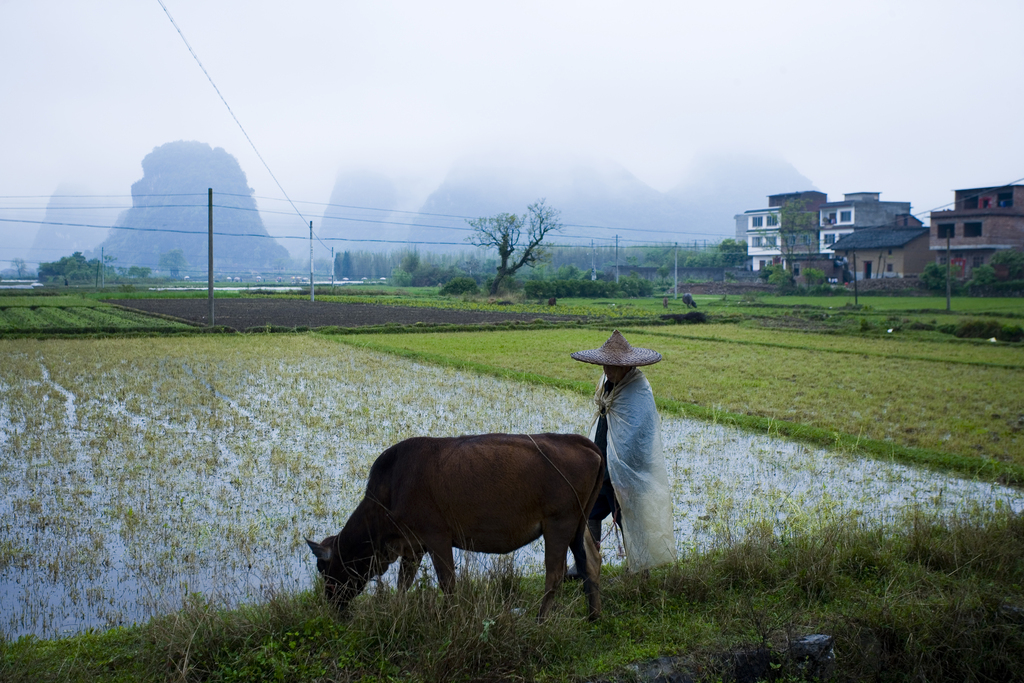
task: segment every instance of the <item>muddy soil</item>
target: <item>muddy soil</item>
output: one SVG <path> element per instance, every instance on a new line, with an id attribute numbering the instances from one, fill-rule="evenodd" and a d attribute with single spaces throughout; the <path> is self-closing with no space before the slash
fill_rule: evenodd
<path id="1" fill-rule="evenodd" d="M 560 321 L 577 319 L 581 316 L 558 316 L 533 313 L 512 313 L 395 306 L 359 303 L 314 302 L 297 300 L 243 299 L 219 299 L 215 301 L 214 324 L 241 331 L 268 326 L 317 328 L 326 326 L 355 327 L 381 325 L 392 323 L 404 325 L 422 323 L 477 324 L 535 320 Z M 140 299 L 136 300 L 113 300 L 108 302 L 134 310 L 168 316 L 202 325 L 207 325 L 208 299 Z"/>

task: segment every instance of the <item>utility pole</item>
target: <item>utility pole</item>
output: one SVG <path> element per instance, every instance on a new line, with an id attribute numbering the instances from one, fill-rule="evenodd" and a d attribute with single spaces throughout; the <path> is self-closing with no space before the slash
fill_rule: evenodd
<path id="1" fill-rule="evenodd" d="M 951 228 L 946 228 L 946 262 L 947 266 L 946 289 L 946 310 L 948 313 L 951 309 L 951 269 L 950 238 Z"/>
<path id="2" fill-rule="evenodd" d="M 334 258 L 334 248 L 332 245 L 331 250 L 331 280 L 332 296 L 334 292 L 335 263 Z"/>
<path id="3" fill-rule="evenodd" d="M 855 298 L 855 305 L 858 305 L 858 297 L 857 272 L 856 253 L 854 250 L 853 255 L 853 275 Z"/>
<path id="4" fill-rule="evenodd" d="M 213 245 L 213 192 L 212 188 L 208 188 L 208 309 L 208 318 L 210 327 L 214 327 L 214 292 Z"/>
<path id="5" fill-rule="evenodd" d="M 594 242 L 592 238 L 591 242 L 592 256 L 592 269 L 591 280 L 595 282 L 597 278 L 596 275 L 596 255 L 594 249 Z"/>
<path id="6" fill-rule="evenodd" d="M 615 279 L 616 283 L 620 282 L 619 281 L 619 270 L 618 247 L 618 235 L 615 235 L 615 273 L 616 271 Z"/>
<path id="7" fill-rule="evenodd" d="M 315 301 L 313 278 L 314 273 L 313 264 L 313 222 L 310 220 L 310 293 L 310 300 L 311 302 Z"/>
<path id="8" fill-rule="evenodd" d="M 678 299 L 678 242 L 676 242 L 674 251 L 675 255 L 674 278 L 674 299 Z"/>
<path id="9" fill-rule="evenodd" d="M 101 267 L 101 288 L 105 288 L 105 270 L 104 253 L 104 249 L 101 245 L 101 257 L 100 261 Z"/>

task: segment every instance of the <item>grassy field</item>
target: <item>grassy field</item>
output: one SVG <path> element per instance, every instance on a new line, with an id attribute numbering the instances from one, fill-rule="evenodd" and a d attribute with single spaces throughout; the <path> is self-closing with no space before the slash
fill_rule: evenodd
<path id="1" fill-rule="evenodd" d="M 97 301 L 77 296 L 63 295 L 59 296 L 0 296 L 0 335 L 74 334 L 83 332 L 122 333 L 144 333 L 153 334 L 194 331 L 195 327 L 176 321 L 163 319 L 117 308 Z"/>

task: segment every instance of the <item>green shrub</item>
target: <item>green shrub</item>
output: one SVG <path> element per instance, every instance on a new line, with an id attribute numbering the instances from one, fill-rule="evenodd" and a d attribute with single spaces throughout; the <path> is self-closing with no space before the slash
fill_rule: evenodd
<path id="1" fill-rule="evenodd" d="M 553 297 L 560 298 L 613 298 L 619 296 L 620 292 L 618 285 L 613 282 L 586 279 L 584 280 L 532 280 L 525 283 L 524 287 L 526 298 L 545 299 Z"/>
<path id="2" fill-rule="evenodd" d="M 469 277 L 456 277 L 451 280 L 440 289 L 440 294 L 450 296 L 455 296 L 467 294 L 478 294 L 480 290 L 475 281 Z"/>
<path id="3" fill-rule="evenodd" d="M 1011 249 L 998 251 L 991 259 L 991 264 L 996 265 L 1006 265 L 1008 272 L 1008 279 L 1013 280 L 1024 279 L 1024 251 Z"/>
<path id="4" fill-rule="evenodd" d="M 998 337 L 1002 332 L 1002 324 L 995 320 L 970 319 L 961 322 L 955 329 L 953 335 L 959 338 L 989 338 Z"/>
<path id="5" fill-rule="evenodd" d="M 653 283 L 632 273 L 631 275 L 620 279 L 619 285 L 622 295 L 632 298 L 637 298 L 649 296 L 653 293 Z"/>
<path id="6" fill-rule="evenodd" d="M 793 275 L 783 265 L 773 265 L 765 267 L 769 272 L 767 279 L 768 283 L 783 288 L 792 287 L 794 284 Z"/>
<path id="7" fill-rule="evenodd" d="M 935 291 L 945 291 L 946 287 L 946 283 L 947 271 L 946 267 L 933 262 L 926 265 L 919 277 L 920 281 L 929 289 Z M 961 274 L 961 268 L 958 266 L 952 266 L 950 272 L 952 293 L 957 293 L 962 290 L 962 285 L 958 279 Z"/>
<path id="8" fill-rule="evenodd" d="M 1021 326 L 1007 325 L 1003 325 L 1000 332 L 996 336 L 1000 341 L 1017 342 L 1024 340 L 1024 330 Z"/>
<path id="9" fill-rule="evenodd" d="M 815 268 L 806 268 L 803 272 L 804 279 L 808 285 L 819 285 L 825 281 L 825 274 L 823 270 Z"/>
<path id="10" fill-rule="evenodd" d="M 982 265 L 973 268 L 972 278 L 968 284 L 972 287 L 982 287 L 992 285 L 997 281 L 995 269 L 990 265 Z"/>

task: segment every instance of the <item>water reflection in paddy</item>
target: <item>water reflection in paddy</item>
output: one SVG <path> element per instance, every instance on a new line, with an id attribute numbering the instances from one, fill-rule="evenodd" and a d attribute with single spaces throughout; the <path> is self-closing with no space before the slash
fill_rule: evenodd
<path id="1" fill-rule="evenodd" d="M 229 604 L 257 600 L 270 591 L 308 588 L 313 578 L 313 561 L 301 537 L 336 533 L 360 498 L 370 464 L 385 447 L 409 436 L 496 432 L 586 432 L 592 408 L 588 399 L 554 390 L 415 364 L 310 337 L 231 339 L 2 342 L 5 362 L 0 369 L 0 523 L 0 628 L 8 637 L 29 633 L 46 636 L 139 621 L 175 608 L 194 591 Z M 741 536 L 751 520 L 767 520 L 780 532 L 838 516 L 889 520 L 909 505 L 948 509 L 961 505 L 1024 507 L 1022 492 L 873 460 L 864 460 L 702 422 L 664 418 L 663 438 L 674 488 L 676 531 L 680 548 L 703 549 Z M 516 554 L 516 562 L 528 570 L 540 567 L 541 554 L 532 546 Z M 619 562 L 617 538 L 609 534 L 603 548 L 607 561 Z"/>

